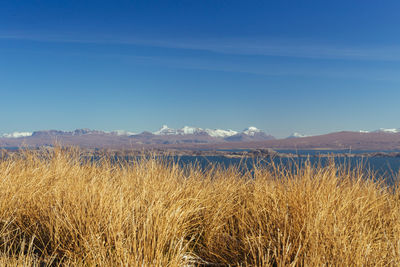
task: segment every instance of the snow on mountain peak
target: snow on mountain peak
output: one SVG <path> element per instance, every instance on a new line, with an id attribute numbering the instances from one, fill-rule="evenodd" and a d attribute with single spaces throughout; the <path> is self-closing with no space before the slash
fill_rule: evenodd
<path id="1" fill-rule="evenodd" d="M 393 133 L 399 133 L 400 131 L 400 129 L 390 128 L 389 129 L 385 128 L 379 128 L 381 129 L 375 131 L 373 132 L 378 132 Z"/>
<path id="2" fill-rule="evenodd" d="M 158 131 L 154 132 L 155 135 L 171 135 L 176 134 L 176 130 L 174 129 L 169 128 L 167 125 L 163 125 Z"/>
<path id="3" fill-rule="evenodd" d="M 238 132 L 233 130 L 227 129 L 229 130 L 217 129 L 206 129 L 195 127 L 188 126 L 184 126 L 183 128 L 178 129 L 174 129 L 170 128 L 166 125 L 163 125 L 159 130 L 153 133 L 153 134 L 158 135 L 183 135 L 198 134 L 202 134 L 204 133 L 209 135 L 212 137 L 223 138 L 232 136 L 238 134 Z M 254 135 L 255 132 L 261 131 L 254 127 L 250 127 L 245 130 L 248 130 L 248 135 Z"/>
<path id="4" fill-rule="evenodd" d="M 250 135 L 248 136 L 253 136 L 257 133 L 260 133 L 261 131 L 261 130 L 253 126 L 251 126 L 247 128 L 243 131 L 243 134 Z"/>
<path id="5" fill-rule="evenodd" d="M 300 134 L 300 133 L 295 132 L 288 137 L 286 138 L 300 138 L 307 137 L 307 135 Z"/>
<path id="6" fill-rule="evenodd" d="M 179 132 L 177 133 L 182 134 L 194 134 L 203 132 L 205 131 L 201 128 L 192 127 L 188 126 L 185 126 L 177 131 Z"/>
<path id="7" fill-rule="evenodd" d="M 228 130 L 215 129 L 205 129 L 206 133 L 213 137 L 223 137 L 221 138 L 232 136 L 238 134 L 238 133 L 239 132 L 228 129 Z"/>
<path id="8" fill-rule="evenodd" d="M 117 135 L 118 136 L 127 136 L 136 135 L 137 133 L 127 131 L 123 130 L 115 130 L 110 133 Z"/>
<path id="9" fill-rule="evenodd" d="M 12 133 L 6 133 L 2 135 L 2 137 L 7 138 L 14 138 L 27 137 L 32 136 L 32 132 L 14 132 Z"/>
<path id="10" fill-rule="evenodd" d="M 218 129 L 206 129 L 195 127 L 188 126 L 184 126 L 183 128 L 178 129 L 174 129 L 170 128 L 166 125 L 163 125 L 158 131 L 154 132 L 153 133 L 153 134 L 158 135 L 180 135 L 203 134 L 207 134 L 212 137 L 223 138 L 224 138 L 232 136 L 239 134 L 240 132 L 229 129 L 228 130 Z M 241 132 L 242 133 L 249 136 L 254 136 L 258 133 L 262 133 L 263 132 L 259 129 L 253 126 L 252 126 L 245 129 Z"/>

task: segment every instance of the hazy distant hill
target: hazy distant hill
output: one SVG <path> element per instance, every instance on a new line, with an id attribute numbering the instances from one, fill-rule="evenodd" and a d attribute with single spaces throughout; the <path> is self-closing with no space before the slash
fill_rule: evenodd
<path id="1" fill-rule="evenodd" d="M 241 132 L 231 130 L 211 129 L 205 129 L 186 126 L 180 129 L 172 129 L 165 125 L 157 131 L 153 133 L 149 132 L 143 132 L 138 134 L 124 131 L 107 132 L 103 131 L 86 129 L 79 129 L 72 131 L 49 130 L 41 131 L 36 131 L 32 133 L 19 133 L 5 134 L 0 140 L 0 146 L 5 147 L 26 145 L 33 146 L 51 145 L 56 142 L 67 145 L 77 145 L 85 147 L 134 147 L 150 145 L 168 145 L 191 144 L 211 144 L 250 141 L 257 141 L 274 139 L 274 137 L 254 127 L 247 128 Z"/>
<path id="2" fill-rule="evenodd" d="M 84 147 L 97 148 L 163 148 L 206 149 L 235 149 L 258 148 L 289 149 L 342 149 L 365 150 L 400 150 L 400 131 L 393 129 L 388 130 L 384 129 L 369 132 L 365 131 L 355 132 L 344 131 L 322 135 L 301 137 L 302 135 L 297 134 L 285 139 L 276 139 L 272 136 L 254 127 L 250 127 L 240 132 L 218 129 L 214 130 L 191 127 L 184 127 L 180 129 L 172 129 L 164 125 L 161 129 L 153 133 L 149 132 L 143 132 L 138 134 L 122 131 L 107 132 L 95 130 L 83 129 L 78 129 L 74 131 L 60 131 L 56 130 L 38 131 L 31 133 L 15 133 L 4 135 L 0 140 L 0 147 L 35 146 L 52 145 L 57 142 L 66 145 L 76 145 Z"/>
<path id="3" fill-rule="evenodd" d="M 262 148 L 285 149 L 342 149 L 365 150 L 400 150 L 400 132 L 377 131 L 371 132 L 355 132 L 343 131 L 322 135 L 290 138 L 273 140 L 244 142 L 224 144 L 217 144 L 214 148 L 227 149 L 250 148 Z"/>

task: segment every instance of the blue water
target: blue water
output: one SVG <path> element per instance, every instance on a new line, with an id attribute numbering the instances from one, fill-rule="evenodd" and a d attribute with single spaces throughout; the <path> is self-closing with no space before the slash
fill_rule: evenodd
<path id="1" fill-rule="evenodd" d="M 372 153 L 381 152 L 387 153 L 396 152 L 400 152 L 400 151 L 396 150 L 378 150 L 380 151 L 374 150 L 356 150 L 347 149 L 343 150 L 276 150 L 277 152 L 284 153 L 288 153 L 298 155 L 323 155 L 348 154 L 348 153 L 357 155 L 358 154 Z"/>
<path id="2" fill-rule="evenodd" d="M 279 150 L 276 152 L 298 155 L 291 158 L 282 157 L 268 158 L 231 158 L 220 156 L 187 156 L 173 157 L 172 159 L 183 166 L 189 164 L 195 164 L 205 169 L 209 168 L 216 165 L 226 168 L 232 166 L 238 166 L 242 170 L 252 170 L 255 165 L 267 167 L 271 165 L 272 162 L 277 165 L 293 169 L 297 166 L 303 166 L 307 161 L 312 165 L 326 166 L 333 159 L 337 166 L 354 168 L 360 166 L 367 172 L 371 172 L 375 173 L 377 178 L 385 180 L 388 184 L 392 184 L 396 179 L 400 178 L 400 157 L 378 156 L 380 157 L 364 157 L 360 154 L 382 152 L 400 152 L 398 151 L 377 151 L 373 150 L 369 151 L 330 150 Z M 354 155 L 353 157 L 347 157 L 342 154 L 350 153 Z M 96 156 L 91 159 L 97 162 L 98 158 Z M 132 157 L 127 157 L 126 160 L 132 160 Z M 330 155 L 329 157 L 319 155 Z M 239 151 L 237 150 L 228 150 L 231 151 Z"/>
<path id="3" fill-rule="evenodd" d="M 251 170 L 255 165 L 267 167 L 271 165 L 272 162 L 277 165 L 291 169 L 295 169 L 298 166 L 303 166 L 307 162 L 314 166 L 326 166 L 333 160 L 338 167 L 353 169 L 357 167 L 362 167 L 363 170 L 368 173 L 374 173 L 377 179 L 385 180 L 389 184 L 393 184 L 396 179 L 398 178 L 400 169 L 400 157 L 387 157 L 383 156 L 377 157 L 364 157 L 355 155 L 354 157 L 335 156 L 335 154 L 348 153 L 348 151 L 335 151 L 335 153 L 330 153 L 330 151 L 317 151 L 313 150 L 307 151 L 298 151 L 297 155 L 304 155 L 301 157 L 283 158 L 249 158 L 245 159 L 241 158 L 230 158 L 219 156 L 182 156 L 174 159 L 183 165 L 190 164 L 196 164 L 204 168 L 209 168 L 210 166 L 217 165 L 226 168 L 232 166 L 239 166 L 240 169 L 245 170 Z M 378 151 L 361 151 L 358 153 L 372 153 Z M 327 154 L 332 155 L 329 157 L 321 157 L 320 154 Z M 286 153 L 293 153 L 293 151 L 283 151 Z M 386 151 L 390 153 L 394 151 Z M 352 153 L 356 153 L 354 150 Z"/>

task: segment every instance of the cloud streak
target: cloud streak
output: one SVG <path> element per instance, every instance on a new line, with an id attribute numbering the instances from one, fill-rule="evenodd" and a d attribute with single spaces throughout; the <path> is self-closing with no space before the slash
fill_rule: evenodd
<path id="1" fill-rule="evenodd" d="M 227 41 L 220 40 L 220 42 L 203 40 L 196 43 L 187 40 L 165 41 L 138 40 L 133 42 L 103 39 L 95 40 L 72 38 L 66 38 L 62 36 L 54 36 L 50 38 L 42 38 L 38 36 L 6 35 L 0 35 L 0 40 L 28 40 L 42 42 L 97 44 L 121 45 L 121 44 L 173 49 L 179 49 L 208 51 L 216 54 L 210 54 L 186 53 L 184 57 L 171 53 L 148 55 L 136 55 L 130 52 L 120 53 L 120 49 L 111 49 L 102 53 L 86 51 L 81 52 L 64 51 L 70 56 L 90 56 L 101 57 L 111 61 L 116 60 L 121 62 L 153 66 L 160 66 L 172 68 L 200 70 L 252 74 L 266 76 L 279 76 L 320 77 L 346 79 L 358 79 L 374 81 L 391 81 L 398 82 L 400 79 L 397 74 L 400 66 L 388 65 L 372 66 L 359 61 L 360 64 L 352 64 L 357 60 L 352 59 L 351 65 L 343 61 L 338 65 L 325 62 L 322 66 L 319 61 L 309 60 L 315 54 L 319 51 L 326 51 L 321 47 L 313 49 L 306 46 L 293 47 L 292 49 L 286 48 L 285 44 L 272 46 L 270 56 L 284 55 L 291 60 L 280 61 L 270 60 L 262 50 L 250 49 L 251 45 L 246 46 L 237 41 L 230 41 L 237 45 L 222 45 Z M 368 53 L 370 57 L 373 53 L 369 50 L 362 52 L 344 54 L 340 57 L 333 57 L 334 53 L 323 52 L 317 59 L 325 60 L 329 58 L 344 58 L 348 60 L 357 55 L 358 59 L 366 60 L 366 56 L 361 56 Z M 391 54 L 389 63 L 393 63 L 396 58 L 392 48 L 385 50 Z M 373 58 L 383 60 L 384 56 L 378 57 L 376 52 Z M 41 53 L 56 53 L 47 50 Z M 309 61 L 296 61 L 300 58 Z"/>
<path id="2" fill-rule="evenodd" d="M 23 34 L 19 33 L 17 34 L 0 34 L 0 40 L 25 40 L 43 42 L 70 43 L 100 44 L 119 45 L 130 45 L 189 50 L 204 51 L 221 54 L 257 56 L 267 56 L 297 58 L 318 59 L 331 59 L 381 61 L 400 61 L 400 45 L 382 46 L 365 46 L 343 45 L 317 44 L 317 42 L 313 42 L 301 40 L 265 40 L 245 38 L 233 39 L 199 39 L 177 38 L 130 38 L 110 36 L 104 36 L 82 37 L 62 35 L 41 35 Z"/>

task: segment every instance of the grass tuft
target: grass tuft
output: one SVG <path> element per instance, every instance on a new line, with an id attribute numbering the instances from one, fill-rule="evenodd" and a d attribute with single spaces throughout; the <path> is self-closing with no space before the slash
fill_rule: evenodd
<path id="1" fill-rule="evenodd" d="M 26 151 L 1 157 L 0 166 L 0 266 L 7 266 L 182 266 L 208 265 L 213 266 L 358 265 L 393 265 L 400 262 L 400 190 L 386 188 L 382 182 L 375 181 L 361 170 L 352 170 L 331 164 L 325 167 L 304 166 L 293 172 L 278 166 L 256 168 L 246 172 L 234 167 L 226 169 L 216 167 L 203 170 L 195 166 L 182 167 L 165 159 L 145 158 L 133 162 L 121 161 L 116 162 L 105 156 L 93 162 L 81 150 L 56 148 L 40 152 Z"/>

